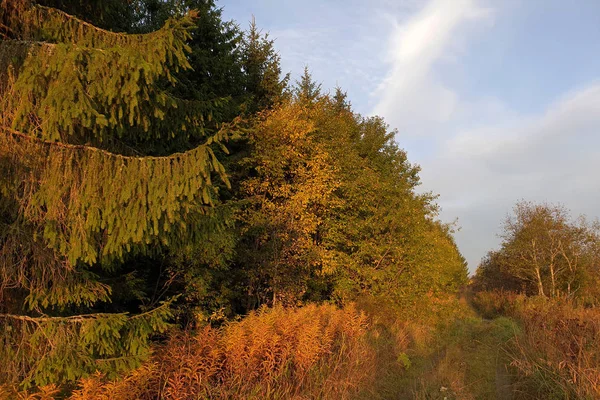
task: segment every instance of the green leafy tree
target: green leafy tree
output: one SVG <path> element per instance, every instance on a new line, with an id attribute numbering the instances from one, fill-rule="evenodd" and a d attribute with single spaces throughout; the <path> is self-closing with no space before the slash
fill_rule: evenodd
<path id="1" fill-rule="evenodd" d="M 335 156 L 341 176 L 341 184 L 336 193 L 343 204 L 331 216 L 327 238 L 328 244 L 336 253 L 332 267 L 338 274 L 336 290 L 338 296 L 351 299 L 360 294 L 384 296 L 399 302 L 411 301 L 431 292 L 447 292 L 455 290 L 466 281 L 466 267 L 450 234 L 449 227 L 434 221 L 437 211 L 432 194 L 416 194 L 416 188 L 419 184 L 418 167 L 409 163 L 405 152 L 399 148 L 394 139 L 397 132 L 387 130 L 387 126 L 381 118 L 364 118 L 348 112 L 340 114 L 338 102 L 334 98 L 320 122 L 328 125 L 327 130 L 338 134 L 331 137 L 330 147 Z M 338 123 L 344 128 L 331 126 Z M 340 132 L 346 132 L 341 138 Z"/>
<path id="2" fill-rule="evenodd" d="M 531 290 L 531 285 L 526 281 L 508 272 L 505 266 L 502 253 L 498 251 L 489 251 L 481 261 L 477 268 L 476 274 L 472 279 L 472 284 L 475 291 L 489 290 L 500 290 L 525 293 L 530 295 L 536 292 Z"/>

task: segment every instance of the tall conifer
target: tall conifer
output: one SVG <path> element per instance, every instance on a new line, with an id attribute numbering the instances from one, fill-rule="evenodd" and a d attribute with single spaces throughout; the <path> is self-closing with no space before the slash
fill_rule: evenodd
<path id="1" fill-rule="evenodd" d="M 253 16 L 249 29 L 245 34 L 242 44 L 242 62 L 244 71 L 246 75 L 246 92 L 251 98 L 252 102 L 250 111 L 255 112 L 261 110 L 270 108 L 281 99 L 287 87 L 289 79 L 289 73 L 282 77 L 279 54 L 274 50 L 274 41 L 269 38 L 268 34 L 263 35 L 257 26 Z"/>
<path id="2" fill-rule="evenodd" d="M 316 101 L 321 95 L 321 84 L 319 84 L 313 79 L 308 67 L 309 66 L 305 66 L 304 69 L 303 74 L 300 79 L 296 81 L 296 86 L 294 90 L 294 93 L 297 99 L 310 103 Z"/>
<path id="3" fill-rule="evenodd" d="M 168 328 L 169 301 L 154 304 L 135 316 L 106 307 L 115 295 L 105 276 L 117 276 L 122 263 L 134 255 L 151 255 L 164 248 L 177 248 L 205 233 L 205 227 L 197 221 L 210 212 L 217 197 L 216 176 L 228 185 L 226 173 L 211 147 L 228 139 L 234 126 L 207 124 L 219 102 L 180 100 L 164 89 L 176 83 L 175 71 L 189 69 L 187 41 L 194 14 L 168 20 L 160 30 L 140 36 L 105 31 L 61 11 L 22 0 L 3 0 L 0 4 L 0 22 L 4 39 L 0 43 L 0 217 L 0 358 L 4 367 L 0 382 L 28 386 L 70 381 L 98 370 L 111 375 L 140 364 L 148 352 L 148 337 Z"/>

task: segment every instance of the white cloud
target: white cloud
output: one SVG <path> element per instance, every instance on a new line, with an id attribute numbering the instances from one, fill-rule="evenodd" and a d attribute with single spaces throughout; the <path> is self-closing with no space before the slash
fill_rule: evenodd
<path id="1" fill-rule="evenodd" d="M 452 119 L 458 113 L 459 103 L 457 95 L 453 90 L 443 85 L 435 74 L 434 67 L 440 61 L 450 62 L 456 59 L 463 45 L 461 39 L 470 22 L 490 22 L 492 14 L 491 10 L 483 7 L 473 0 L 433 0 L 424 8 L 411 18 L 401 23 L 396 23 L 389 41 L 388 61 L 391 65 L 390 71 L 377 90 L 374 95 L 380 99 L 373 113 L 385 116 L 392 126 L 396 127 L 405 135 L 424 135 L 432 133 L 433 128 Z"/>
<path id="2" fill-rule="evenodd" d="M 600 166 L 600 83 L 595 83 L 568 95 L 557 101 L 539 116 L 524 116 L 507 124 L 499 120 L 490 120 L 486 124 L 468 131 L 459 131 L 447 139 L 439 152 L 423 166 L 422 178 L 425 187 L 441 194 L 442 216 L 449 220 L 458 216 L 462 230 L 457 236 L 458 243 L 473 269 L 486 251 L 495 247 L 498 242 L 496 235 L 503 218 L 517 200 L 523 198 L 536 201 L 560 202 L 571 208 L 574 215 L 584 213 L 592 217 L 600 215 L 600 180 L 597 176 Z"/>

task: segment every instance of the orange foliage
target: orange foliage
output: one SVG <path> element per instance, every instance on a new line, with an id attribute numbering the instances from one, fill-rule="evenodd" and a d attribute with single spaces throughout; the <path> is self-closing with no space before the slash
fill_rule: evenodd
<path id="1" fill-rule="evenodd" d="M 72 399 L 100 400 L 109 399 L 147 399 L 166 398 L 173 399 L 278 398 L 295 399 L 306 398 L 345 399 L 373 379 L 374 356 L 366 341 L 367 317 L 352 306 L 341 309 L 328 305 L 309 305 L 301 308 L 289 309 L 281 307 L 254 312 L 239 322 L 233 322 L 220 329 L 206 327 L 194 333 L 186 332 L 175 332 L 166 344 L 156 348 L 151 361 L 117 381 L 107 381 L 100 375 L 81 380 L 79 387 L 72 395 Z"/>
<path id="2" fill-rule="evenodd" d="M 39 388 L 35 393 L 31 393 L 27 391 L 20 392 L 14 388 L 7 385 L 0 386 L 0 399 L 23 400 L 52 400 L 59 396 L 60 392 L 59 388 L 55 384 L 51 384 Z"/>

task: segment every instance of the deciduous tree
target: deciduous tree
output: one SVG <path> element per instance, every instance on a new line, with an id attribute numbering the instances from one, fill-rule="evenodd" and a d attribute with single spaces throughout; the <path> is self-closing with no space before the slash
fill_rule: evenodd
<path id="1" fill-rule="evenodd" d="M 597 249 L 600 238 L 597 224 L 589 223 L 583 216 L 573 221 L 564 205 L 540 204 L 522 201 L 514 207 L 513 214 L 506 219 L 501 237 L 502 243 L 499 251 L 491 252 L 478 271 L 478 280 L 488 286 L 503 287 L 506 282 L 493 283 L 493 280 L 505 277 L 524 283 L 526 291 L 534 290 L 538 295 L 553 297 L 564 295 L 572 296 L 584 290 L 586 283 L 594 279 L 598 257 Z"/>

